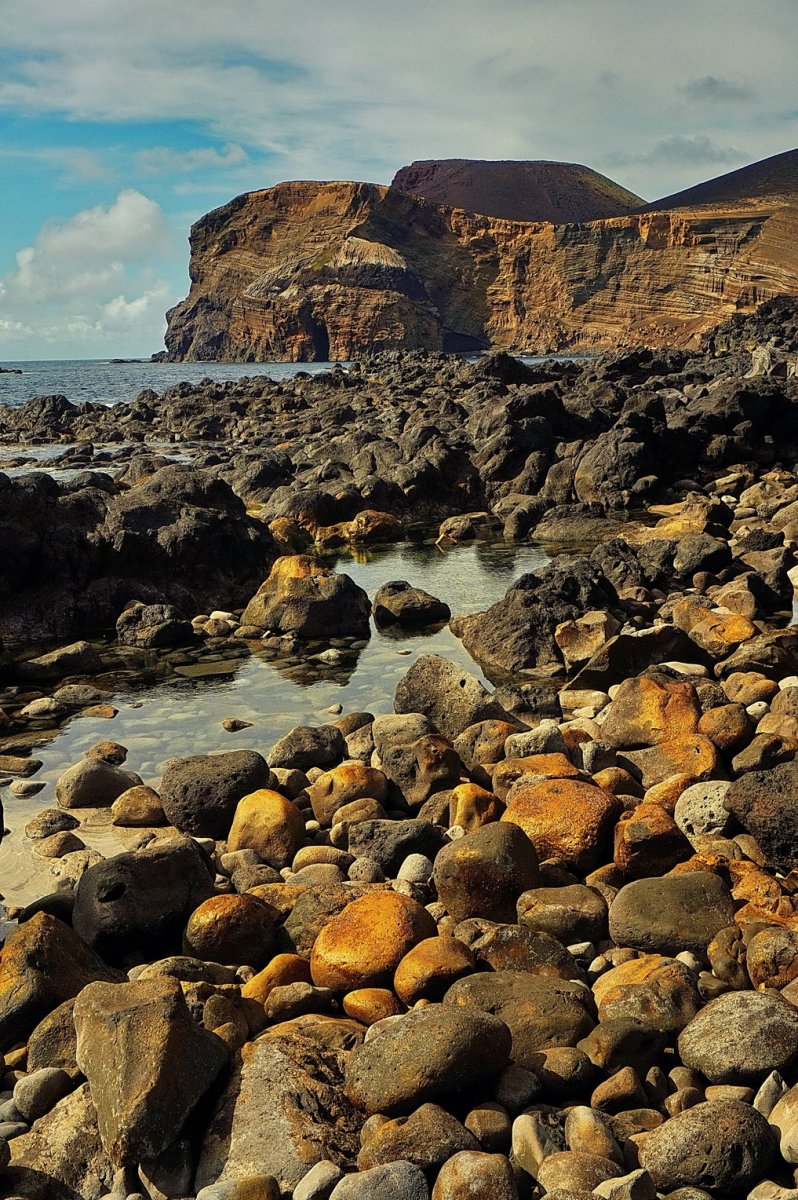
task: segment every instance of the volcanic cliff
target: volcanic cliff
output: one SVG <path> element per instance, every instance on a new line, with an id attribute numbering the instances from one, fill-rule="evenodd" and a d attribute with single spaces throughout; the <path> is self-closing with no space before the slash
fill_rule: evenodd
<path id="1" fill-rule="evenodd" d="M 191 228 L 190 295 L 168 313 L 167 353 L 174 361 L 207 359 L 320 361 L 358 357 L 380 349 L 478 350 L 489 346 L 540 353 L 642 345 L 686 345 L 736 311 L 748 311 L 778 293 L 798 294 L 798 151 L 792 151 L 641 210 L 591 221 L 558 223 L 500 218 L 435 203 L 393 188 L 364 183 L 291 182 L 240 196 L 202 218 Z"/>

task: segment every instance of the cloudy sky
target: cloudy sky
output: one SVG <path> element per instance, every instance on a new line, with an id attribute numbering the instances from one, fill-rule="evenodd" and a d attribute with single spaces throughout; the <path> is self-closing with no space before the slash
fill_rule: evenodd
<path id="1" fill-rule="evenodd" d="M 398 167 L 418 157 L 545 158 L 588 163 L 649 200 L 798 145 L 798 97 L 795 85 L 798 0 L 491 0 L 165 0 L 0 0 L 0 359 L 147 355 L 162 345 L 164 310 L 187 291 L 187 233 L 193 219 L 241 192 L 294 178 L 390 180 Z"/>

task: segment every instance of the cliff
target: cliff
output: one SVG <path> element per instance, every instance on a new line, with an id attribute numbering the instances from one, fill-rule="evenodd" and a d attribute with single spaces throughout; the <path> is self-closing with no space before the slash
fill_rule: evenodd
<path id="1" fill-rule="evenodd" d="M 452 159 L 417 161 L 399 170 L 392 181 L 391 187 L 437 204 L 514 221 L 543 221 L 557 224 L 591 221 L 639 210 L 645 203 L 642 199 L 596 171 L 579 164 L 543 161 L 490 161 Z"/>
<path id="2" fill-rule="evenodd" d="M 199 220 L 191 230 L 190 295 L 168 313 L 167 349 L 170 360 L 198 359 L 323 361 L 359 357 L 379 349 L 465 350 L 492 347 L 530 352 L 589 351 L 640 345 L 687 345 L 733 313 L 747 310 L 780 293 L 798 294 L 798 151 L 781 166 L 775 190 L 744 197 L 720 198 L 694 206 L 666 207 L 589 222 L 555 224 L 501 219 L 434 204 L 394 189 L 365 183 L 294 182 L 243 195 Z"/>

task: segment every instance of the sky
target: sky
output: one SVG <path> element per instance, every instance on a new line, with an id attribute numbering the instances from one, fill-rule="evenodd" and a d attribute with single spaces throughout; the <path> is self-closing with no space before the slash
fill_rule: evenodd
<path id="1" fill-rule="evenodd" d="M 798 0 L 402 0 L 21 0 L 0 1 L 0 360 L 146 356 L 163 346 L 164 311 L 188 292 L 188 234 L 192 221 L 240 193 L 291 179 L 358 179 L 388 184 L 399 166 L 424 158 L 547 159 L 586 163 L 650 200 L 798 145 L 798 94 L 795 65 L 798 42 Z"/>

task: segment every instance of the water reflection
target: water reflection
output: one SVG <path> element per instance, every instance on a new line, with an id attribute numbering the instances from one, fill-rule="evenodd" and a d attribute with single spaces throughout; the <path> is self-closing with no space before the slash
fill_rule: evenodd
<path id="1" fill-rule="evenodd" d="M 162 654 L 121 651 L 118 668 L 93 681 L 119 711 L 114 720 L 73 715 L 52 739 L 33 751 L 44 764 L 34 778 L 47 786 L 35 797 L 18 797 L 3 789 L 6 825 L 13 831 L 0 847 L 0 890 L 10 903 L 24 901 L 53 887 L 48 865 L 23 850 L 22 828 L 34 813 L 55 803 L 55 780 L 95 742 L 110 738 L 128 747 L 128 766 L 148 783 L 157 785 L 166 759 L 204 752 L 245 748 L 264 752 L 295 725 L 331 720 L 331 710 L 391 712 L 396 685 L 419 653 L 436 652 L 483 676 L 447 626 L 418 631 L 373 626 L 370 638 L 353 646 L 337 640 L 338 662 L 318 658 L 329 648 L 319 643 L 283 658 L 264 646 L 209 649 L 201 653 Z M 398 546 L 332 555 L 338 569 L 346 572 L 372 596 L 382 584 L 402 578 L 444 600 L 455 614 L 483 610 L 502 596 L 514 578 L 544 565 L 548 554 L 531 544 L 479 543 L 441 551 L 430 541 L 414 541 Z M 107 854 L 123 849 L 125 836 L 108 824 L 106 820 L 80 831 L 86 842 Z M 229 717 L 251 722 L 251 727 L 229 734 L 221 724 Z"/>

